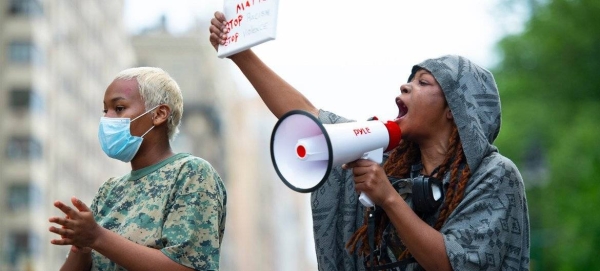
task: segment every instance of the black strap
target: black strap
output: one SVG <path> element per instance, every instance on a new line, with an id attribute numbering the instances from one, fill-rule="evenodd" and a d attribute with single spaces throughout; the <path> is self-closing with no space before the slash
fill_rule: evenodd
<path id="1" fill-rule="evenodd" d="M 423 165 L 419 163 L 420 164 L 418 164 L 411 166 L 410 177 L 410 178 L 414 178 L 419 175 L 422 173 L 420 173 L 423 168 Z M 436 174 L 437 174 L 441 166 L 442 165 L 438 165 L 431 173 L 432 174 L 426 175 L 432 177 Z"/>
<path id="2" fill-rule="evenodd" d="M 377 270 L 386 270 L 398 267 L 405 266 L 412 263 L 415 263 L 416 261 L 414 257 L 409 257 L 411 258 L 403 259 L 403 260 L 390 263 L 386 264 L 379 265 L 374 269 Z"/>
<path id="3" fill-rule="evenodd" d="M 429 176 L 434 177 L 434 174 L 435 176 L 438 172 L 441 166 L 442 165 L 438 166 L 433 170 Z"/>
<path id="4" fill-rule="evenodd" d="M 368 222 L 367 229 L 368 239 L 370 251 L 369 257 L 370 263 L 370 270 L 373 271 L 374 269 L 374 256 L 375 258 L 374 246 L 375 246 L 374 242 L 375 228 L 374 230 L 375 224 L 375 220 L 374 216 L 375 212 L 375 208 L 373 207 L 374 208 L 369 208 L 368 215 Z"/>

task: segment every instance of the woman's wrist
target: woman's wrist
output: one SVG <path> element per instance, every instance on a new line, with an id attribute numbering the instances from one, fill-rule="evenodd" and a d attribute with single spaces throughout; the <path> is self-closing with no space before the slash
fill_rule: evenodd
<path id="1" fill-rule="evenodd" d="M 397 193 L 390 193 L 390 196 L 386 197 L 382 203 L 381 205 L 382 209 L 387 212 L 388 209 L 395 207 L 393 206 L 398 206 L 398 204 L 405 203 L 403 198 Z"/>
<path id="2" fill-rule="evenodd" d="M 252 53 L 251 49 L 248 49 L 237 53 L 230 56 L 229 57 L 234 63 L 238 63 L 238 62 L 248 58 Z"/>
<path id="3" fill-rule="evenodd" d="M 84 255 L 85 254 L 90 254 L 92 251 L 92 249 L 88 247 L 80 247 L 73 245 L 72 244 L 71 251 L 71 252 Z"/>

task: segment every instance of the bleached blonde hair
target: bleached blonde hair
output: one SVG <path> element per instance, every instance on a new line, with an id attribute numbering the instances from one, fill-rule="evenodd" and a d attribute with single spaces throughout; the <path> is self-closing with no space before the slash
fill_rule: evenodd
<path id="1" fill-rule="evenodd" d="M 116 76 L 114 80 L 129 80 L 134 79 L 137 81 L 140 94 L 144 102 L 146 110 L 162 104 L 168 105 L 171 110 L 171 114 L 168 119 L 168 138 L 172 141 L 179 132 L 179 125 L 182 117 L 183 109 L 183 99 L 181 91 L 176 81 L 166 72 L 160 68 L 152 67 L 137 67 L 123 70 Z"/>

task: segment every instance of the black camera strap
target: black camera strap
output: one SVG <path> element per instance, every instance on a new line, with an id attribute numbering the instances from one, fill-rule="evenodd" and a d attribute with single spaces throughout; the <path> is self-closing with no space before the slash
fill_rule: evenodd
<path id="1" fill-rule="evenodd" d="M 370 253 L 368 258 L 370 271 L 379 270 L 385 270 L 398 267 L 404 266 L 408 264 L 416 262 L 416 260 L 413 256 L 406 259 L 390 263 L 380 265 L 376 266 L 374 264 L 375 254 L 377 250 L 375 248 L 375 207 L 373 207 L 368 209 L 367 218 L 367 231 L 369 247 Z M 417 165 L 413 165 L 410 173 L 410 177 L 414 178 L 422 173 L 420 173 L 423 167 L 422 163 Z M 430 176 L 435 175 L 439 170 L 441 166 L 437 166 L 432 172 Z"/>
<path id="2" fill-rule="evenodd" d="M 370 270 L 373 271 L 374 269 L 375 246 L 374 241 L 375 229 L 375 207 L 373 207 L 368 209 L 368 221 L 367 230 L 370 253 L 369 255 L 370 265 Z"/>
<path id="3" fill-rule="evenodd" d="M 413 178 L 418 177 L 416 176 L 421 175 L 421 173 L 420 173 L 423 168 L 423 166 L 420 162 L 419 164 L 415 165 L 412 166 L 411 169 L 410 177 Z M 433 170 L 429 176 L 433 177 L 439 170 L 441 166 L 442 165 L 438 166 Z"/>
<path id="4" fill-rule="evenodd" d="M 398 261 L 386 264 L 379 265 L 377 266 L 373 269 L 371 270 L 389 270 L 395 268 L 402 267 L 406 267 L 406 265 L 417 262 L 415 258 L 411 256 L 412 257 L 408 258 Z"/>

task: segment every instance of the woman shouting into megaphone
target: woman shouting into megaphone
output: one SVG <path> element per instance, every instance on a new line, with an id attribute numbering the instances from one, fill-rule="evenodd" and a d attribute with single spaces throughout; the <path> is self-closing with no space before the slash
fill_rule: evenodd
<path id="1" fill-rule="evenodd" d="M 360 159 L 333 169 L 336 174 L 330 174 L 327 183 L 311 194 L 315 243 L 319 270 L 363 270 L 368 269 L 423 270 L 529 270 L 529 223 L 527 205 L 522 177 L 513 162 L 499 153 L 494 143 L 500 129 L 501 109 L 498 89 L 491 73 L 462 56 L 449 55 L 425 60 L 413 66 L 395 101 L 398 107 L 398 117 L 393 121 L 401 127 L 402 140 L 399 146 L 385 154 L 383 163 L 379 164 L 368 159 Z M 253 51 L 246 50 L 228 57 L 243 73 L 275 116 L 279 118 L 291 110 L 303 110 L 311 113 L 325 124 L 342 123 L 350 120 L 316 107 L 301 93 L 265 65 Z M 224 28 L 225 16 L 217 11 L 210 25 L 210 42 L 217 49 L 227 38 Z M 366 193 L 377 207 L 374 212 L 363 207 L 353 195 L 357 192 Z"/>

